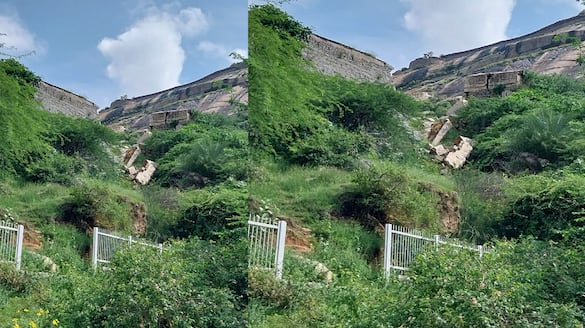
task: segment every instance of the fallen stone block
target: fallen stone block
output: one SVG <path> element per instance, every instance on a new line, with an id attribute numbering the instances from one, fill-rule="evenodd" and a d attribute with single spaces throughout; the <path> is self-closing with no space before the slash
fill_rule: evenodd
<path id="1" fill-rule="evenodd" d="M 451 152 L 445 157 L 444 162 L 450 166 L 456 169 L 462 167 L 465 163 L 471 152 L 473 148 L 472 145 L 472 139 L 460 136 L 458 136 L 455 141 L 457 147 L 456 150 Z"/>
<path id="2" fill-rule="evenodd" d="M 156 169 L 155 162 L 149 160 L 145 160 L 142 167 L 138 173 L 136 175 L 134 179 L 137 182 L 143 185 L 146 185 L 151 179 Z"/>
<path id="3" fill-rule="evenodd" d="M 439 130 L 436 135 L 433 139 L 431 143 L 433 145 L 438 145 L 449 131 L 452 127 L 452 122 L 448 119 L 446 119 L 442 124 Z"/>
<path id="4" fill-rule="evenodd" d="M 447 154 L 448 152 L 449 154 L 449 149 L 442 145 L 438 145 L 436 146 L 430 145 L 430 153 L 433 155 L 442 156 Z"/>

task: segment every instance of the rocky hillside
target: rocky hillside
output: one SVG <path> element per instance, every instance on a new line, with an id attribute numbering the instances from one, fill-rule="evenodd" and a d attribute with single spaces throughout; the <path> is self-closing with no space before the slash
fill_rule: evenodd
<path id="1" fill-rule="evenodd" d="M 182 117 L 181 112 L 186 114 L 192 110 L 210 113 L 223 113 L 227 114 L 237 109 L 240 104 L 248 104 L 248 69 L 244 63 L 236 63 L 227 68 L 211 74 L 197 81 L 152 94 L 129 99 L 118 99 L 99 113 L 99 120 L 112 127 L 138 129 L 143 129 L 158 124 L 159 116 L 162 116 L 164 124 L 165 114 L 172 112 L 172 116 Z"/>
<path id="2" fill-rule="evenodd" d="M 392 80 L 396 86 L 419 98 L 425 98 L 435 96 L 445 96 L 450 97 L 464 94 L 465 77 L 475 74 L 508 71 L 528 70 L 546 74 L 559 73 L 574 76 L 582 74 L 584 70 L 577 64 L 577 60 L 583 53 L 584 49 L 574 44 L 574 40 L 581 41 L 585 40 L 585 16 L 583 13 L 577 16 L 560 21 L 529 34 L 509 40 L 466 51 L 435 57 L 428 57 L 415 59 L 410 63 L 409 67 L 395 73 Z"/>

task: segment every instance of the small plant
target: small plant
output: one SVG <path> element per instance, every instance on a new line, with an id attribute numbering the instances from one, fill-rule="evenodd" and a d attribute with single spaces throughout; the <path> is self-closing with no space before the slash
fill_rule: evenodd
<path id="1" fill-rule="evenodd" d="M 23 328 L 27 327 L 34 328 L 39 328 L 58 327 L 60 323 L 59 319 L 54 316 L 50 315 L 50 311 L 46 309 L 40 308 L 37 310 L 26 308 L 21 309 L 23 310 L 18 310 L 14 316 L 11 321 L 12 323 L 11 328 Z"/>

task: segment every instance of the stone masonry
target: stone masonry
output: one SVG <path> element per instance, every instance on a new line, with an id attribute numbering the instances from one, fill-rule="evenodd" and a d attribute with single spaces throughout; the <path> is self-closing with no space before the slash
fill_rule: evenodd
<path id="1" fill-rule="evenodd" d="M 523 77 L 523 71 L 519 70 L 517 71 L 511 71 L 475 74 L 465 78 L 464 91 L 466 96 L 474 95 L 477 96 L 489 95 L 498 85 L 502 85 L 507 90 L 514 90 L 518 88 L 522 85 Z"/>
<path id="2" fill-rule="evenodd" d="M 308 60 L 314 63 L 317 69 L 324 74 L 333 75 L 337 74 L 350 79 L 365 81 L 376 82 L 391 83 L 393 67 L 369 54 L 314 34 L 309 37 L 309 44 L 303 51 L 303 56 Z"/>
<path id="3" fill-rule="evenodd" d="M 85 118 L 96 118 L 97 116 L 98 106 L 85 98 L 75 94 L 66 90 L 43 81 L 41 81 L 38 86 L 38 90 L 35 97 L 43 106 L 48 111 L 56 113 L 62 113 L 66 115 Z"/>

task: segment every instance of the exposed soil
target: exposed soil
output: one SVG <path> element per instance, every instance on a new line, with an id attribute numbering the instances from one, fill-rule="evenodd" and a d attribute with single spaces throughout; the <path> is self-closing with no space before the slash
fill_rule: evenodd
<path id="1" fill-rule="evenodd" d="M 461 218 L 458 195 L 455 191 L 449 192 L 442 190 L 432 184 L 428 184 L 423 186 L 428 190 L 436 194 L 440 197 L 440 201 L 438 205 L 441 223 L 441 233 L 457 233 L 461 222 Z"/>
<path id="2" fill-rule="evenodd" d="M 31 226 L 27 224 L 24 224 L 25 229 L 24 227 L 23 246 L 25 247 L 32 250 L 40 250 L 42 247 L 42 235 L 41 231 L 35 229 Z"/>
<path id="3" fill-rule="evenodd" d="M 312 251 L 311 236 L 311 230 L 308 228 L 302 227 L 296 224 L 289 218 L 284 217 L 280 217 L 281 220 L 285 220 L 287 222 L 286 245 L 289 248 L 291 248 L 298 252 L 303 253 L 308 253 Z"/>
<path id="4" fill-rule="evenodd" d="M 147 221 L 146 216 L 146 211 L 145 204 L 141 202 L 137 203 L 135 202 L 129 201 L 132 206 L 133 229 L 133 233 L 140 236 L 145 234 L 146 232 Z"/>

